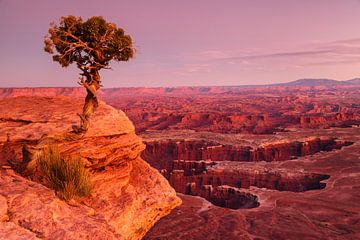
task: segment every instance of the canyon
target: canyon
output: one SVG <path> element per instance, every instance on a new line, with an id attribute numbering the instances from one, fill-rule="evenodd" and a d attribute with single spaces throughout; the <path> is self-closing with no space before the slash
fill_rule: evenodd
<path id="1" fill-rule="evenodd" d="M 229 87 L 134 88 L 104 89 L 99 92 L 99 98 L 116 109 L 122 110 L 135 125 L 127 139 L 121 136 L 95 136 L 103 131 L 97 124 L 92 124 L 94 139 L 80 140 L 84 150 L 77 149 L 75 142 L 59 142 L 65 155 L 80 154 L 89 168 L 93 169 L 100 188 L 105 188 L 100 179 L 113 179 L 112 173 L 119 174 L 118 182 L 124 173 L 123 158 L 130 163 L 145 160 L 150 166 L 134 167 L 131 176 L 139 172 L 149 185 L 143 194 L 158 194 L 171 186 L 177 193 L 177 197 L 170 194 L 173 202 L 171 207 L 152 210 L 164 212 L 153 221 L 154 226 L 146 225 L 139 235 L 145 239 L 319 239 L 355 239 L 360 237 L 359 195 L 360 181 L 360 121 L 360 86 L 350 84 L 305 86 L 299 83 L 294 85 Z M 18 162 L 23 153 L 20 148 L 25 142 L 31 146 L 28 152 L 41 147 L 42 122 L 21 117 L 28 112 L 11 113 L 0 115 L 1 137 L 1 154 L 12 162 Z M 41 88 L 37 89 L 0 89 L 0 97 L 4 102 L 28 96 L 72 96 L 79 103 L 85 92 L 78 88 Z M 163 179 L 159 187 L 150 183 L 154 177 L 147 175 L 150 167 L 157 169 L 156 176 Z M 107 125 L 107 129 L 122 129 L 123 120 L 117 125 Z M 38 135 L 26 128 L 34 124 L 40 130 Z M 86 205 L 101 211 L 100 205 L 90 201 Z M 71 106 L 65 115 L 74 116 L 75 111 Z M 18 129 L 16 134 L 6 135 L 10 130 Z M 100 110 L 98 119 L 106 117 Z M 5 147 L 8 138 L 12 148 Z M 51 121 L 46 124 L 53 124 L 51 128 L 57 129 L 56 125 Z M 115 208 L 113 202 L 106 209 Z M 107 178 L 99 172 L 112 175 Z M 124 152 L 121 148 L 132 149 Z M 68 125 L 76 123 L 73 119 Z M 117 157 L 111 157 L 115 151 Z M 129 152 L 137 152 L 134 156 Z M 14 170 L 2 169 L 9 172 Z"/>
<path id="2" fill-rule="evenodd" d="M 219 206 L 227 206 L 229 201 L 239 202 L 236 208 L 249 208 L 258 206 L 257 197 L 239 190 L 253 186 L 283 191 L 301 192 L 316 189 L 323 189 L 327 185 L 321 181 L 328 179 L 330 175 L 307 172 L 280 169 L 249 163 L 276 162 L 289 160 L 318 153 L 341 149 L 343 147 L 353 145 L 352 141 L 340 141 L 328 136 L 299 139 L 293 142 L 287 139 L 296 139 L 296 134 L 284 133 L 270 139 L 266 138 L 249 143 L 235 137 L 230 134 L 216 135 L 217 139 L 211 134 L 192 132 L 179 132 L 173 131 L 169 137 L 168 132 L 142 134 L 146 147 L 141 156 L 165 176 L 178 193 L 200 196 Z M 226 142 L 227 137 L 232 139 L 232 145 Z M 249 200 L 239 200 L 239 193 L 243 193 L 241 198 Z"/>
<path id="3" fill-rule="evenodd" d="M 360 163 L 359 128 L 336 128 L 319 130 L 315 133 L 319 135 L 336 136 L 346 141 L 351 141 L 355 143 L 336 150 L 320 152 L 285 161 L 259 162 L 220 161 L 206 164 L 206 170 L 199 174 L 184 176 L 184 169 L 179 173 L 175 170 L 176 181 L 172 184 L 176 187 L 186 190 L 179 194 L 184 203 L 171 214 L 158 222 L 147 235 L 145 239 L 164 239 L 168 238 L 181 239 L 185 238 L 202 239 L 210 238 L 217 239 L 350 239 L 359 237 L 359 203 L 360 197 L 359 192 L 360 184 L 359 177 Z M 232 204 L 228 196 L 232 194 L 235 200 L 234 191 L 241 191 L 257 198 L 256 205 L 251 197 L 242 206 Z M 206 195 L 202 191 L 210 191 L 220 185 L 228 189 L 229 194 L 223 196 L 221 202 Z M 307 131 L 302 130 L 295 135 L 315 134 L 312 130 Z M 175 177 L 171 176 L 170 181 Z"/>

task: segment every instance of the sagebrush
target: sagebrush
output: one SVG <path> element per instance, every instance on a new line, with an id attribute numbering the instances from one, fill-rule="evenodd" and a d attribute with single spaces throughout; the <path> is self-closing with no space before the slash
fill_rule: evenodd
<path id="1" fill-rule="evenodd" d="M 76 157 L 72 157 L 66 160 L 62 159 L 58 148 L 54 146 L 50 146 L 43 150 L 42 154 L 38 157 L 38 165 L 41 171 L 46 182 L 47 186 L 55 190 L 56 194 L 61 198 L 65 200 L 69 200 L 76 196 L 83 197 L 88 196 L 91 192 L 91 182 L 90 173 L 86 170 L 84 166 L 81 162 L 80 158 Z"/>

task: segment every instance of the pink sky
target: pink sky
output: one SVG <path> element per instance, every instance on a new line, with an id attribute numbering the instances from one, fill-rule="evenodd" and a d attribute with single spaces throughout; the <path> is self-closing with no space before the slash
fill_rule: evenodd
<path id="1" fill-rule="evenodd" d="M 138 51 L 136 58 L 126 63 L 112 63 L 113 71 L 101 70 L 104 87 L 153 86 L 220 85 L 262 84 L 284 82 L 304 78 L 329 78 L 342 80 L 359 77 L 360 63 L 360 1 L 354 0 L 176 0 L 116 0 L 112 1 L 74 0 L 53 1 L 43 0 L 0 0 L 0 62 L 1 70 L 0 87 L 76 86 L 78 71 L 75 67 L 61 68 L 59 64 L 51 61 L 51 56 L 43 51 L 43 39 L 51 21 L 57 22 L 60 16 L 73 15 L 85 18 L 99 14 L 109 21 L 114 22 L 132 36 Z"/>

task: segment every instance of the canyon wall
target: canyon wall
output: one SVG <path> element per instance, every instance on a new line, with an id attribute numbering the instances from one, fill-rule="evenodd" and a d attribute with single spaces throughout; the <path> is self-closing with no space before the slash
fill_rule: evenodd
<path id="1" fill-rule="evenodd" d="M 254 162 L 276 162 L 288 160 L 303 156 L 311 155 L 323 151 L 330 151 L 340 149 L 344 146 L 349 146 L 353 142 L 338 140 L 332 137 L 309 137 L 299 140 L 275 140 L 270 143 L 264 143 L 257 145 L 222 144 L 206 139 L 204 135 L 203 138 L 185 140 L 166 138 L 144 139 L 147 147 L 142 154 L 143 158 L 162 173 L 166 177 L 177 192 L 185 194 L 203 197 L 218 206 L 232 208 L 251 208 L 259 206 L 257 196 L 244 191 L 252 186 L 282 191 L 301 192 L 316 189 L 322 189 L 327 185 L 321 181 L 328 179 L 330 175 L 308 172 L 291 171 L 278 168 L 267 167 L 261 164 L 255 166 Z"/>
<path id="2" fill-rule="evenodd" d="M 326 185 L 320 181 L 322 181 L 329 178 L 330 176 L 322 174 L 294 171 L 286 171 L 279 168 L 275 169 L 259 166 L 224 162 L 222 163 L 218 163 L 208 168 L 200 174 L 185 175 L 183 170 L 176 170 L 172 171 L 169 177 L 170 184 L 175 188 L 177 192 L 193 195 L 201 195 L 201 193 L 204 189 L 204 186 L 210 185 L 214 188 L 224 185 L 231 186 L 235 188 L 249 188 L 253 186 L 260 188 L 275 189 L 273 190 L 284 191 L 301 192 L 316 189 L 323 189 Z"/>
<path id="3" fill-rule="evenodd" d="M 215 142 L 209 142 L 205 140 L 180 140 L 175 139 L 163 140 L 146 140 L 146 149 L 142 154 L 145 159 L 155 167 L 159 169 L 164 169 L 168 170 L 173 167 L 171 165 L 172 160 L 178 160 L 197 161 L 201 160 L 224 161 L 239 161 L 246 162 L 265 161 L 269 162 L 274 161 L 282 161 L 313 154 L 322 151 L 330 151 L 334 149 L 339 149 L 343 146 L 351 145 L 351 142 L 336 140 L 336 138 L 330 137 L 321 138 L 317 137 L 313 137 L 300 141 L 290 141 L 292 140 L 276 143 L 276 142 L 260 145 L 262 146 L 251 146 L 245 145 L 241 146 L 220 144 Z"/>

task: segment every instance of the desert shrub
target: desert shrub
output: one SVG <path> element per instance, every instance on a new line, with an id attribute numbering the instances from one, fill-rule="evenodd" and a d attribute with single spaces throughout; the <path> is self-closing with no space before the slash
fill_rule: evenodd
<path id="1" fill-rule="evenodd" d="M 73 157 L 67 160 L 62 159 L 58 148 L 54 146 L 50 146 L 43 150 L 42 154 L 38 157 L 38 165 L 41 171 L 46 182 L 47 186 L 55 190 L 56 194 L 61 198 L 65 200 L 69 200 L 76 196 L 82 197 L 87 196 L 91 193 L 91 184 L 90 175 L 81 162 L 79 158 Z"/>

